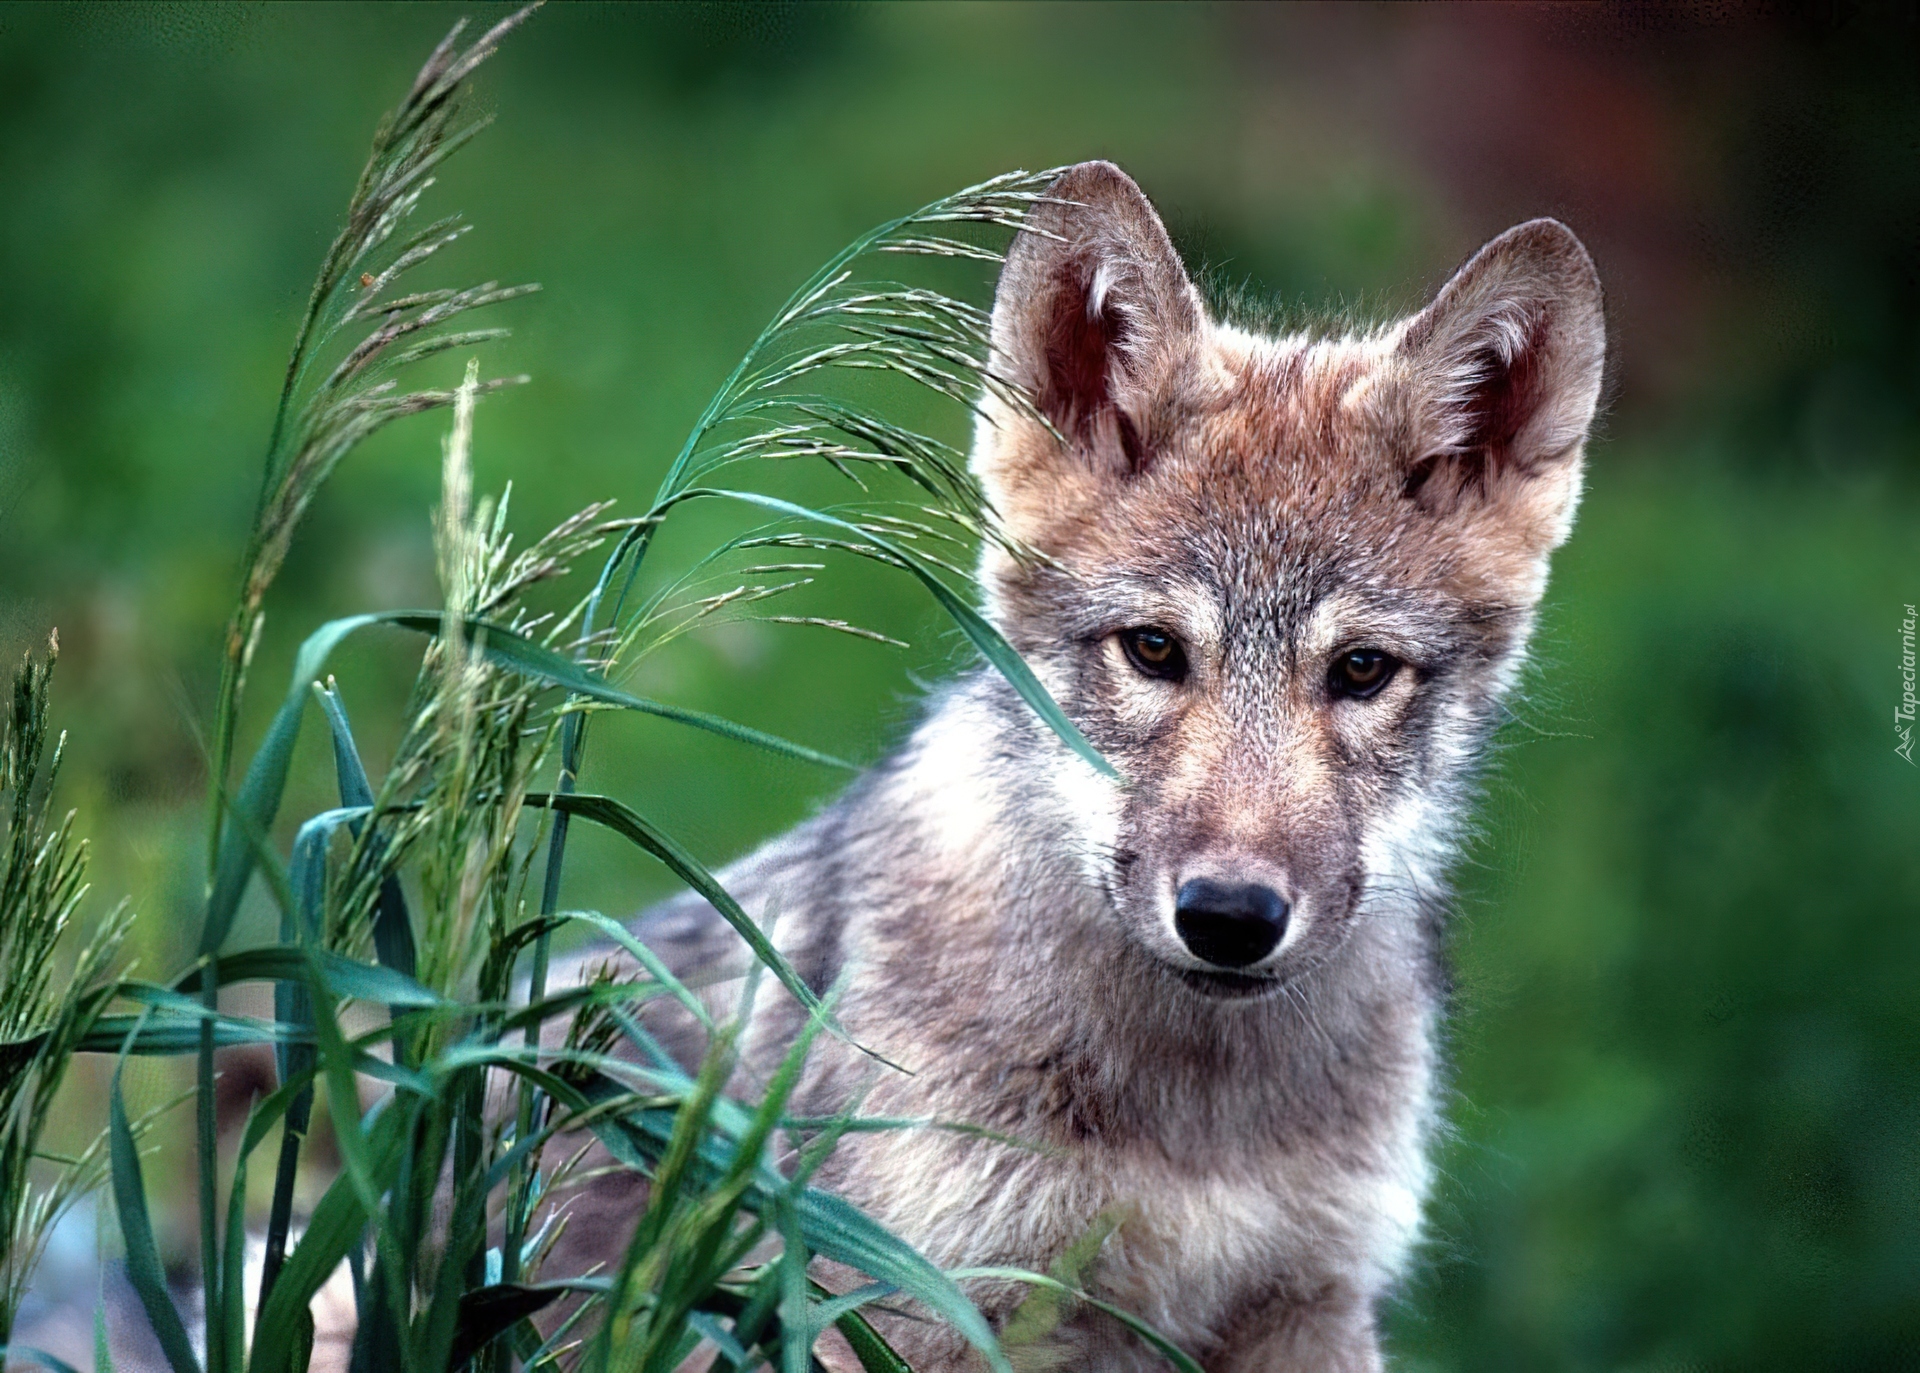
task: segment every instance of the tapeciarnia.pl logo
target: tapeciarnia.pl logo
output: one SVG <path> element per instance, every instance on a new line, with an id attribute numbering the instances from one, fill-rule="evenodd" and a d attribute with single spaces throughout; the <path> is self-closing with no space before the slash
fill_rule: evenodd
<path id="1" fill-rule="evenodd" d="M 1902 622 L 1902 650 L 1900 670 L 1903 681 L 1901 701 L 1893 714 L 1898 742 L 1894 751 L 1913 766 L 1915 762 L 1913 756 L 1913 731 L 1916 712 L 1916 668 L 1915 642 L 1916 620 L 1920 618 L 1913 603 L 1904 606 L 1905 616 Z"/>

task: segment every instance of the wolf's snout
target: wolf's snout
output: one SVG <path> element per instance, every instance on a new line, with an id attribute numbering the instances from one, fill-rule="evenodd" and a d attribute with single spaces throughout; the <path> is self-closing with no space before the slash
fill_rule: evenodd
<path id="1" fill-rule="evenodd" d="M 1217 967 L 1242 968 L 1255 964 L 1272 952 L 1286 931 L 1290 906 L 1278 893 L 1265 886 L 1195 878 L 1183 884 L 1176 895 L 1175 925 L 1180 938 L 1193 955 Z"/>

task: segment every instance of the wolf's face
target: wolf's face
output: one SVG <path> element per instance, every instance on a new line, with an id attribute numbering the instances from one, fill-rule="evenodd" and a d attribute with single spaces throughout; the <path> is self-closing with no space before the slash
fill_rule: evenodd
<path id="1" fill-rule="evenodd" d="M 996 620 L 1127 782 L 1113 787 L 1063 751 L 1047 762 L 1061 810 L 1080 837 L 1086 871 L 1130 936 L 1186 985 L 1220 998 L 1259 995 L 1326 956 L 1383 896 L 1402 915 L 1438 886 L 1471 762 L 1519 665 L 1551 551 L 1566 535 L 1578 495 L 1583 441 L 1598 395 L 1604 339 L 1598 286 L 1589 257 L 1564 226 L 1536 220 L 1489 243 L 1422 313 L 1385 331 L 1333 341 L 1261 338 L 1210 321 L 1149 203 L 1117 168 L 1094 162 L 1068 172 L 1009 254 L 994 312 L 995 366 L 1031 390 L 1049 424 L 1002 408 L 981 426 L 975 464 L 1011 530 L 1047 558 L 1031 565 L 990 553 L 985 568 Z"/>

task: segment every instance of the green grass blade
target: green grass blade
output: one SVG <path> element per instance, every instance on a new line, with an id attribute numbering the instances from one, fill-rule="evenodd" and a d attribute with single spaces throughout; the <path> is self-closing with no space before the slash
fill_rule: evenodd
<path id="1" fill-rule="evenodd" d="M 242 785 L 229 807 L 241 815 L 229 815 L 223 824 L 200 942 L 200 953 L 214 953 L 225 940 L 257 860 L 243 827 L 250 826 L 261 835 L 270 832 L 283 795 L 310 683 L 318 676 L 332 650 L 352 632 L 381 620 L 379 615 L 360 615 L 331 621 L 309 636 L 296 655 L 291 687 L 250 763 Z"/>
<path id="2" fill-rule="evenodd" d="M 692 1092 L 670 1116 L 670 1132 L 653 1172 L 647 1203 L 622 1258 L 618 1276 L 610 1292 L 608 1318 L 595 1345 L 597 1365 L 608 1368 L 613 1352 L 619 1351 L 628 1367 L 640 1362 L 627 1357 L 629 1342 L 636 1338 L 657 1345 L 657 1338 L 637 1337 L 632 1330 L 635 1303 L 640 1294 L 634 1291 L 635 1278 L 646 1260 L 667 1235 L 680 1207 L 683 1193 L 695 1190 L 704 1171 L 702 1154 L 711 1121 L 735 1065 L 734 1044 L 738 1023 L 729 1023 L 711 1038 Z"/>
<path id="3" fill-rule="evenodd" d="M 836 516 L 782 499 L 754 492 L 714 488 L 696 488 L 683 493 L 680 498 L 717 497 L 743 502 L 849 533 L 881 550 L 919 580 L 966 635 L 1056 736 L 1103 775 L 1118 779 L 1119 773 L 1078 730 L 1016 651 L 994 627 L 936 574 L 923 558 L 899 544 Z"/>
<path id="4" fill-rule="evenodd" d="M 860 1312 L 850 1311 L 839 1316 L 834 1323 L 848 1341 L 865 1373 L 914 1373 L 909 1365 L 879 1334 Z"/>
<path id="5" fill-rule="evenodd" d="M 793 1202 L 803 1237 L 814 1251 L 843 1263 L 914 1298 L 954 1326 L 984 1357 L 996 1373 L 1010 1373 L 1010 1367 L 984 1318 L 951 1278 L 903 1241 L 841 1198 L 815 1189 L 806 1189 Z"/>
<path id="6" fill-rule="evenodd" d="M 315 683 L 311 689 L 322 706 L 329 728 L 336 766 L 336 780 L 341 806 L 371 808 L 374 803 L 373 793 L 341 700 L 333 680 L 329 678 L 325 684 Z"/>
<path id="7" fill-rule="evenodd" d="M 133 1056 L 174 1056 L 198 1050 L 201 1020 L 200 1016 L 156 1015 L 154 1024 L 142 1025 L 143 1015 L 117 1014 L 102 1016 L 78 1042 L 77 1052 L 114 1053 L 123 1049 Z M 283 1037 L 268 1023 L 223 1017 L 214 1022 L 216 1047 L 273 1042 Z"/>
<path id="8" fill-rule="evenodd" d="M 311 950 L 312 962 L 330 990 L 341 997 L 384 1004 L 402 1010 L 429 1008 L 449 1008 L 455 1004 L 394 967 L 366 963 L 328 949 Z"/>
<path id="9" fill-rule="evenodd" d="M 1205 1373 L 1200 1365 L 1176 1345 L 1134 1314 L 1092 1296 L 1081 1289 L 1044 1274 L 1008 1267 L 986 1267 L 954 1271 L 950 1276 L 958 1280 L 983 1279 L 1016 1281 L 1060 1294 L 1113 1317 L 1146 1342 L 1170 1362 L 1181 1373 Z"/>
<path id="10" fill-rule="evenodd" d="M 202 1004 L 171 990 L 127 978 L 119 984 L 120 995 L 126 999 L 150 1006 L 163 1013 L 173 1022 L 192 1022 L 198 1026 L 212 1026 L 217 1034 L 223 1030 L 230 1032 L 231 1041 L 222 1041 L 217 1037 L 215 1042 L 268 1042 L 304 1039 L 302 1034 L 273 1022 L 236 1017 L 208 1009 Z M 102 1024 L 117 1018 L 102 1016 Z"/>
<path id="11" fill-rule="evenodd" d="M 255 839 L 270 832 L 284 791 L 310 688 L 334 648 L 349 635 L 372 624 L 390 624 L 427 634 L 439 634 L 443 619 L 438 612 L 400 611 L 347 617 L 328 622 L 307 638 L 296 656 L 290 688 L 253 759 L 222 828 L 200 943 L 201 953 L 213 953 L 224 942 L 258 860 Z M 807 762 L 853 770 L 851 763 L 724 719 L 623 693 L 570 659 L 517 636 L 507 629 L 476 620 L 466 623 L 468 637 L 484 642 L 486 655 L 502 664 L 590 699 L 682 723 Z"/>
<path id="12" fill-rule="evenodd" d="M 481 1045 L 470 1045 L 452 1051 L 434 1060 L 430 1066 L 438 1077 L 472 1068 L 493 1067 L 533 1081 L 549 1094 L 572 1110 L 584 1110 L 591 1104 L 574 1085 L 532 1061 L 533 1050 Z"/>
<path id="13" fill-rule="evenodd" d="M 313 1001 L 312 1016 L 322 1073 L 328 1087 L 329 1113 L 346 1174 L 359 1193 L 364 1208 L 370 1216 L 377 1213 L 383 1188 L 376 1184 L 373 1152 L 359 1115 L 357 1086 L 354 1080 L 356 1061 L 335 1016 L 335 1009 L 321 979 L 316 962 L 312 978 Z"/>
<path id="14" fill-rule="evenodd" d="M 105 1316 L 107 1303 L 104 1295 L 104 1267 L 102 1273 L 102 1290 L 95 1310 L 93 1323 L 94 1373 L 115 1373 L 115 1366 L 111 1351 Z"/>
<path id="15" fill-rule="evenodd" d="M 15 1040 L 0 1042 L 0 1082 L 10 1079 L 22 1072 L 34 1061 L 53 1032 L 52 1027 Z M 73 1003 L 72 1014 L 76 1025 L 94 1027 L 100 1023 L 102 1009 L 120 994 L 117 983 L 108 982 L 80 994 Z M 124 1031 L 109 1044 L 109 1049 L 117 1049 L 120 1039 L 124 1038 Z"/>
<path id="16" fill-rule="evenodd" d="M 223 954 L 218 962 L 221 986 L 248 981 L 303 981 L 316 965 L 330 988 L 343 997 L 398 1005 L 405 1009 L 450 1008 L 456 1004 L 393 968 L 360 961 L 330 950 L 318 949 L 307 951 L 282 945 L 270 945 Z M 201 988 L 201 971 L 194 967 L 174 982 L 172 991 L 191 994 Z"/>
<path id="17" fill-rule="evenodd" d="M 375 948 L 381 963 L 411 978 L 417 970 L 417 953 L 405 896 L 396 873 L 383 879 L 376 906 L 372 931 Z M 374 807 L 373 794 L 339 694 L 330 682 L 315 689 L 328 722 L 334 748 L 337 781 L 342 807 Z"/>
<path id="18" fill-rule="evenodd" d="M 731 1332 L 711 1313 L 704 1311 L 693 1311 L 687 1318 L 688 1325 L 714 1346 L 722 1358 L 731 1362 L 732 1367 L 744 1367 L 749 1361 L 748 1354 Z"/>
<path id="19" fill-rule="evenodd" d="M 236 1158 L 228 1193 L 226 1247 L 222 1262 L 219 1308 L 216 1317 L 224 1329 L 223 1348 L 227 1373 L 243 1373 L 245 1342 L 245 1253 L 247 1237 L 246 1204 L 248 1168 L 247 1154 L 243 1152 Z"/>
<path id="20" fill-rule="evenodd" d="M 197 1060 L 197 1089 L 195 1097 L 197 1185 L 199 1200 L 205 1346 L 208 1364 L 217 1373 L 224 1373 L 224 1329 L 219 1320 L 222 1251 L 220 1246 L 218 1224 L 218 1181 L 219 1157 L 216 1109 L 215 1038 L 211 1020 L 202 1022 Z M 217 1015 L 217 971 L 202 991 L 207 1010 Z M 277 1055 L 286 1050 L 276 1047 Z"/>
<path id="21" fill-rule="evenodd" d="M 450 1369 L 459 1369 L 491 1341 L 517 1323 L 530 1317 L 574 1290 L 571 1284 L 513 1284 L 501 1283 L 468 1291 L 459 1297 L 457 1320 L 448 1365 Z"/>
<path id="22" fill-rule="evenodd" d="M 574 694 L 606 704 L 682 723 L 802 761 L 852 771 L 853 763 L 719 717 L 624 693 L 574 660 L 513 633 L 510 629 L 480 620 L 466 620 L 463 633 L 491 659 L 522 674 L 562 687 Z M 390 623 L 425 634 L 440 635 L 443 617 L 437 612 L 402 611 L 380 617 Z"/>
<path id="23" fill-rule="evenodd" d="M 311 1084 L 315 1071 L 309 1056 L 299 1073 L 282 1082 L 278 1089 L 253 1107 L 237 1156 L 229 1215 L 230 1233 L 244 1242 L 245 1186 L 248 1161 L 275 1123 L 285 1118 L 280 1166 L 285 1167 L 290 1145 L 297 1159 L 298 1138 L 305 1135 L 312 1094 Z M 278 1176 L 269 1218 L 259 1300 L 255 1310 L 264 1309 L 282 1263 L 290 1219 L 290 1192 L 284 1204 Z M 232 1262 L 227 1269 L 229 1301 L 234 1300 L 244 1281 L 244 1267 Z M 230 1349 L 236 1351 L 243 1347 L 236 1335 Z"/>
<path id="24" fill-rule="evenodd" d="M 811 1329 L 807 1314 L 809 1291 L 806 1274 L 809 1256 L 797 1222 L 788 1207 L 777 1207 L 779 1230 L 783 1240 L 779 1264 L 781 1294 L 779 1303 L 782 1337 L 780 1343 L 782 1373 L 807 1373 L 812 1362 Z"/>
<path id="25" fill-rule="evenodd" d="M 249 1366 L 253 1373 L 293 1373 L 292 1357 L 298 1343 L 298 1317 L 304 1316 L 311 1300 L 362 1235 L 370 1215 L 352 1178 L 344 1175 L 335 1180 L 315 1207 L 305 1232 L 289 1256 L 269 1297 L 256 1318 L 255 1341 Z M 380 1114 L 371 1131 L 368 1151 L 370 1180 L 384 1191 L 398 1173 L 405 1152 L 407 1113 L 391 1109 Z"/>
<path id="26" fill-rule="evenodd" d="M 715 1364 L 714 1373 L 743 1373 L 766 1361 L 747 1352 L 755 1347 L 777 1355 L 780 1338 L 778 1304 L 783 1292 L 782 1275 L 775 1264 L 764 1265 L 751 1287 L 751 1295 L 743 1301 L 738 1293 L 717 1288 L 709 1295 L 706 1305 L 731 1317 L 735 1347 L 740 1351 L 738 1357 L 725 1350 Z"/>
<path id="27" fill-rule="evenodd" d="M 496 1159 L 489 1169 L 485 1180 L 487 1191 L 491 1190 L 507 1180 L 517 1166 L 531 1153 L 540 1148 L 555 1135 L 589 1127 L 594 1120 L 643 1104 L 643 1098 L 635 1092 L 603 1102 L 592 1102 L 584 1109 L 553 1113 L 540 1130 L 516 1142 L 513 1147 Z"/>
<path id="28" fill-rule="evenodd" d="M 842 1316 L 874 1301 L 893 1295 L 896 1289 L 885 1283 L 871 1283 L 842 1294 L 835 1294 L 816 1282 L 811 1285 L 816 1300 L 809 1313 L 816 1333 L 836 1324 Z"/>
<path id="29" fill-rule="evenodd" d="M 704 1187 L 697 1213 L 707 1221 L 703 1232 L 676 1256 L 675 1267 L 686 1279 L 670 1301 L 664 1296 L 655 1317 L 670 1323 L 698 1305 L 704 1294 L 739 1259 L 736 1217 L 758 1171 L 765 1166 L 764 1153 L 799 1078 L 813 1037 L 828 1019 L 824 1007 L 809 1019 L 764 1091 L 746 1128 L 734 1142 L 731 1162 L 718 1180 Z M 784 1368 L 805 1373 L 811 1348 L 805 1316 L 805 1248 L 786 1205 L 776 1202 L 772 1209 L 786 1239 L 778 1270 L 779 1302 L 785 1313 L 781 1356 Z M 791 1318 L 795 1302 L 800 1313 L 797 1323 Z M 732 1239 L 734 1252 L 725 1252 Z M 717 1122 L 725 1117 L 716 1109 Z"/>
<path id="30" fill-rule="evenodd" d="M 323 912 L 326 848 L 333 832 L 352 814 L 365 815 L 364 806 L 351 811 L 332 811 L 305 822 L 296 837 L 289 881 L 294 907 L 282 913 L 280 953 L 298 966 L 300 975 L 279 977 L 274 988 L 276 1017 L 279 1024 L 312 1033 L 314 1025 L 312 993 L 306 979 L 307 963 L 304 952 L 316 939 Z M 310 1121 L 313 1093 L 309 1084 L 297 1091 L 288 1105 L 271 1196 L 258 1304 L 263 1309 L 279 1276 L 290 1228 L 299 1161 Z M 310 1044 L 276 1046 L 276 1065 L 282 1083 L 298 1077 L 306 1083 L 313 1073 L 314 1051 Z"/>
<path id="31" fill-rule="evenodd" d="M 181 1317 L 172 1300 L 158 1252 L 148 1207 L 138 1148 L 125 1108 L 122 1086 L 123 1057 L 111 1081 L 109 1129 L 110 1171 L 115 1206 L 125 1244 L 127 1275 L 141 1301 L 154 1334 L 173 1373 L 202 1373 Z"/>
<path id="32" fill-rule="evenodd" d="M 713 1021 L 703 1002 L 675 976 L 658 954 L 628 931 L 625 926 L 599 912 L 577 911 L 564 913 L 566 919 L 586 924 L 598 930 L 642 964 L 651 976 L 693 1015 L 701 1026 L 708 1031 L 713 1030 Z"/>
<path id="33" fill-rule="evenodd" d="M 810 1013 L 819 1009 L 820 1001 L 755 922 L 721 886 L 711 873 L 673 838 L 621 802 L 602 795 L 582 793 L 565 794 L 532 793 L 526 798 L 529 806 L 546 806 L 586 818 L 621 835 L 657 858 L 712 905 L 747 942 L 757 959 L 766 966 Z"/>
<path id="34" fill-rule="evenodd" d="M 762 1166 L 745 1203 L 756 1208 L 789 1204 L 807 1249 L 845 1264 L 914 1299 L 954 1326 L 982 1355 L 994 1373 L 1010 1373 L 1010 1366 L 983 1316 L 949 1275 L 870 1217 L 837 1196 L 811 1188 L 795 1191 L 787 1177 Z M 643 1171 L 658 1167 L 664 1177 L 671 1159 L 677 1186 L 690 1174 L 710 1178 L 729 1170 L 738 1156 L 727 1139 L 714 1137 L 714 1124 L 737 1140 L 748 1130 L 748 1119 L 722 1102 L 695 1096 L 702 1104 L 698 1141 L 688 1137 L 687 1110 L 650 1109 L 592 1121 L 589 1127 L 617 1159 Z M 602 1097 L 621 1090 L 609 1081 L 584 1088 L 589 1097 Z M 658 1238 L 636 1232 L 636 1244 Z"/>

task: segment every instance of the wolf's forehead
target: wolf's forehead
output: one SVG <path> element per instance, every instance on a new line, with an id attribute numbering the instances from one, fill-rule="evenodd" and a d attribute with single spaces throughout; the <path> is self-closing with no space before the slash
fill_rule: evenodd
<path id="1" fill-rule="evenodd" d="M 1390 379 L 1374 339 L 1270 339 L 1223 330 L 1218 353 L 1232 381 L 1217 392 L 1214 405 L 1195 409 L 1184 432 L 1167 446 L 1162 482 L 1182 488 L 1196 505 L 1207 562 L 1239 593 L 1257 586 L 1287 585 L 1290 599 L 1324 594 L 1330 569 L 1354 570 L 1403 544 L 1411 533 L 1402 485 L 1395 477 Z"/>
<path id="2" fill-rule="evenodd" d="M 1435 557 L 1398 484 L 1386 478 L 1380 437 L 1346 412 L 1341 396 L 1372 376 L 1359 349 L 1300 344 L 1287 351 L 1272 345 L 1226 403 L 1196 422 L 1136 490 L 1123 525 L 1140 559 L 1135 569 L 1161 579 L 1178 605 L 1206 607 L 1205 619 L 1221 638 L 1251 648 L 1255 643 L 1296 644 L 1323 636 L 1329 621 L 1350 619 L 1357 609 L 1393 602 L 1429 571 Z"/>
<path id="3" fill-rule="evenodd" d="M 1327 537 L 1327 527 L 1289 518 L 1283 510 L 1268 510 L 1258 522 L 1211 525 L 1198 543 L 1194 597 L 1205 595 L 1220 645 L 1247 651 L 1298 647 L 1325 638 L 1340 609 L 1354 603 L 1357 586 L 1367 580 L 1368 568 L 1340 552 L 1345 539 Z"/>
<path id="4" fill-rule="evenodd" d="M 1201 643 L 1251 652 L 1295 646 L 1327 636 L 1329 626 L 1382 599 L 1375 592 L 1383 577 L 1354 541 L 1320 522 L 1293 520 L 1282 509 L 1253 507 L 1225 508 L 1201 499 L 1185 506 L 1186 520 L 1176 524 L 1163 517 L 1098 584 L 1101 616 L 1173 624 Z"/>
<path id="5" fill-rule="evenodd" d="M 1354 447 L 1375 438 L 1382 359 L 1379 343 L 1371 338 L 1311 339 L 1305 337 L 1269 338 L 1221 328 L 1213 338 L 1213 374 L 1221 380 L 1211 406 L 1198 407 L 1184 448 L 1188 457 L 1212 457 L 1214 464 L 1282 484 L 1321 461 L 1351 457 Z"/>

